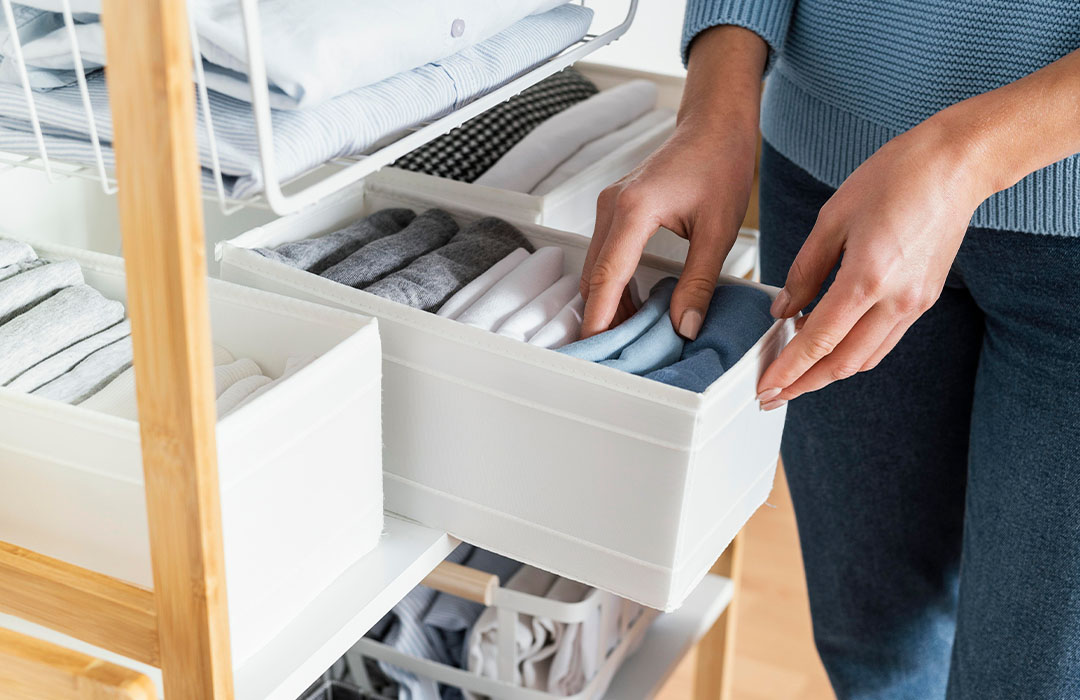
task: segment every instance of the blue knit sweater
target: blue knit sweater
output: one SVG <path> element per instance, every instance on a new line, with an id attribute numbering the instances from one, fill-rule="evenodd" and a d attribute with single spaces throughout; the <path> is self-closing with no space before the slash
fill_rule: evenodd
<path id="1" fill-rule="evenodd" d="M 762 108 L 762 132 L 772 146 L 818 179 L 835 187 L 886 141 L 953 103 L 1014 81 L 1080 48 L 1080 0 L 688 0 L 683 41 L 684 61 L 694 36 L 710 27 L 725 24 L 743 26 L 759 34 L 770 45 L 769 71 Z M 1039 233 L 1080 236 L 1080 154 L 1031 174 L 1013 187 L 990 198 L 975 212 L 971 226 Z"/>

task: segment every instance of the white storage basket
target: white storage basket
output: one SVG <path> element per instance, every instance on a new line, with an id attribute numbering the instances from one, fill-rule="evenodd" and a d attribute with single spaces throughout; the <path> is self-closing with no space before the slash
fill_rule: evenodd
<path id="1" fill-rule="evenodd" d="M 602 630 L 618 627 L 618 619 L 630 604 L 626 601 L 593 589 L 579 602 L 567 603 L 499 586 L 497 576 L 495 580 L 490 605 L 496 609 L 496 664 L 499 678 L 483 677 L 472 672 L 427 659 L 410 656 L 376 640 L 365 637 L 358 642 L 346 656 L 353 674 L 364 676 L 363 658 L 369 658 L 396 666 L 420 676 L 479 695 L 504 700 L 550 700 L 556 697 L 568 697 L 572 700 L 599 700 L 622 665 L 640 646 L 651 624 L 659 613 L 647 608 L 637 608 L 637 615 L 629 619 L 616 643 L 608 649 L 610 640 L 603 633 L 596 634 L 596 658 L 600 660 L 596 673 L 579 693 L 572 696 L 562 696 L 539 690 L 520 687 L 514 681 L 515 671 L 521 660 L 517 655 L 515 631 L 520 615 L 545 618 L 558 625 L 570 625 L 590 620 Z M 370 683 L 362 684 L 360 689 L 373 693 Z"/>
<path id="2" fill-rule="evenodd" d="M 779 322 L 730 370 L 701 395 L 520 342 L 380 298 L 270 260 L 249 249 L 321 235 L 386 206 L 408 206 L 420 212 L 431 204 L 357 187 L 328 199 L 318 206 L 260 227 L 217 247 L 224 279 L 376 316 L 380 321 L 384 362 L 385 485 L 388 510 L 451 533 L 474 544 L 656 608 L 672 610 L 682 602 L 770 492 L 786 411 L 761 412 L 754 397 L 757 378 L 793 334 L 793 322 Z M 562 246 L 567 270 L 580 270 L 589 242 L 583 237 L 533 226 L 521 227 L 534 244 Z M 680 272 L 677 264 L 647 255 L 637 277 L 645 290 L 662 276 Z M 454 212 L 463 222 L 477 215 Z"/>
<path id="3" fill-rule="evenodd" d="M 213 280 L 208 281 L 213 338 L 236 356 L 253 358 L 268 376 L 279 376 L 288 357 L 317 356 L 314 361 L 218 421 L 217 438 L 226 575 L 233 662 L 238 668 L 343 572 L 375 546 L 383 528 L 380 417 L 380 349 L 377 323 L 372 319 Z M 149 588 L 152 582 L 138 425 L 133 421 L 0 388 L 0 539 Z M 125 299 L 123 264 L 119 258 L 65 248 L 35 245 L 41 257 L 76 259 L 82 267 L 86 282 L 111 299 Z"/>
<path id="4" fill-rule="evenodd" d="M 591 237 L 594 229 L 597 198 L 603 189 L 617 181 L 639 165 L 672 134 L 676 121 L 674 115 L 594 163 L 544 196 L 504 190 L 386 166 L 368 179 L 393 195 L 418 196 L 445 207 L 453 207 L 505 218 L 511 221 L 535 224 Z M 579 64 L 575 67 L 603 90 L 634 79 L 649 79 L 658 85 L 658 107 L 674 110 L 678 108 L 684 80 L 676 77 L 589 64 Z M 742 231 L 725 263 L 723 272 L 732 276 L 756 280 L 757 262 L 757 232 Z M 662 229 L 647 243 L 646 252 L 681 262 L 685 259 L 689 243 L 670 231 Z"/>

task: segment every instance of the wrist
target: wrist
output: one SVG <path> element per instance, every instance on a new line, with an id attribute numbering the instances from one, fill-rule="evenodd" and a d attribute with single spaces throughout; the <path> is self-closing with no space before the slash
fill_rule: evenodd
<path id="1" fill-rule="evenodd" d="M 685 87 L 678 117 L 680 125 L 686 122 L 706 131 L 718 128 L 756 132 L 759 118 L 761 86 L 768 49 L 764 40 L 752 31 L 738 26 L 724 25 L 706 30 L 697 37 L 692 45 Z"/>
<path id="2" fill-rule="evenodd" d="M 995 156 L 993 139 L 987 124 L 976 115 L 965 109 L 955 109 L 964 103 L 959 103 L 934 115 L 916 127 L 911 132 L 921 132 L 928 147 L 931 160 L 938 165 L 947 185 L 955 192 L 965 198 L 973 210 L 993 194 L 1013 184 L 1002 171 L 1001 163 Z"/>

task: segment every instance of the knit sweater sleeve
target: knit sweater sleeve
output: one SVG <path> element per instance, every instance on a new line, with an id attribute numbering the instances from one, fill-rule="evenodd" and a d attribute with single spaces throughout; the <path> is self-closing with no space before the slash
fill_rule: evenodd
<path id="1" fill-rule="evenodd" d="M 688 62 L 691 44 L 698 34 L 711 27 L 723 25 L 735 25 L 749 29 L 763 38 L 770 48 L 767 69 L 773 64 L 776 53 L 781 49 L 794 8 L 795 0 L 687 0 L 681 48 L 684 64 Z"/>

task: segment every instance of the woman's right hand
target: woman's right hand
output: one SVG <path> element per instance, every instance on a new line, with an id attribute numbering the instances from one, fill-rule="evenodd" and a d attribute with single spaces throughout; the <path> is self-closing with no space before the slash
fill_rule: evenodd
<path id="1" fill-rule="evenodd" d="M 746 210 L 752 186 L 756 153 L 761 78 L 767 53 L 765 42 L 749 30 L 725 25 L 704 32 L 694 42 L 678 125 L 672 136 L 638 168 L 599 195 L 595 230 L 582 273 L 581 292 L 586 301 L 582 338 L 603 332 L 625 315 L 624 293 L 649 238 L 662 226 L 687 239 L 690 244 L 684 269 L 671 300 L 671 317 L 674 328 L 686 339 L 696 339 L 725 259 L 734 242 Z"/>

